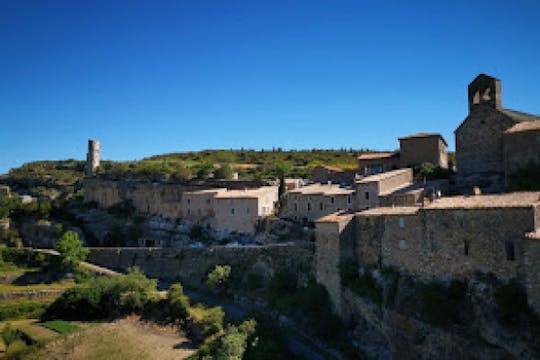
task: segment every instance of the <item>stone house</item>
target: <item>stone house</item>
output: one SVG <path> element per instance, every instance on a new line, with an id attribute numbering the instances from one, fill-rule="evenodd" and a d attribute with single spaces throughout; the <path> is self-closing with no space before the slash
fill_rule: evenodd
<path id="1" fill-rule="evenodd" d="M 278 186 L 266 186 L 261 188 L 239 190 L 219 189 L 208 189 L 188 192 L 184 193 L 182 204 L 182 211 L 185 218 L 196 223 L 207 224 L 218 230 L 250 234 L 254 234 L 257 223 L 262 219 L 269 216 L 274 212 L 278 199 Z"/>
<path id="2" fill-rule="evenodd" d="M 501 185 L 506 184 L 507 172 L 535 158 L 535 154 L 531 153 L 526 149 L 527 143 L 520 145 L 519 138 L 530 140 L 529 135 L 533 139 L 533 143 L 540 140 L 530 133 L 538 132 L 539 116 L 502 108 L 502 101 L 501 80 L 481 73 L 468 85 L 468 94 L 469 114 L 455 131 L 456 147 L 456 158 L 458 173 L 458 182 L 462 185 L 479 184 L 483 179 Z M 507 147 L 505 150 L 505 135 L 507 139 Z M 522 132 L 527 134 L 517 134 Z M 525 159 L 520 159 L 523 155 Z M 522 123 L 527 125 L 518 125 Z"/>
<path id="3" fill-rule="evenodd" d="M 389 195 L 400 189 L 411 185 L 413 181 L 413 174 L 411 168 L 406 168 L 404 169 L 398 169 L 374 175 L 368 176 L 356 182 L 355 186 L 356 194 L 355 208 L 359 210 L 380 206 L 381 198 Z"/>
<path id="4" fill-rule="evenodd" d="M 384 172 L 397 169 L 400 167 L 400 156 L 399 152 L 374 152 L 372 153 L 367 153 L 363 154 L 358 157 L 358 165 L 359 173 L 364 176 L 367 176 Z"/>
<path id="5" fill-rule="evenodd" d="M 332 166 L 317 166 L 313 168 L 311 175 L 314 182 L 323 183 L 331 182 L 337 184 L 345 184 L 349 185 L 353 183 L 355 178 L 356 172 L 355 170 L 346 170 L 338 167 Z"/>
<path id="6" fill-rule="evenodd" d="M 402 168 L 425 163 L 429 163 L 442 168 L 448 168 L 448 160 L 447 149 L 448 145 L 442 136 L 439 134 L 419 133 L 399 138 L 400 146 L 400 163 Z"/>
<path id="7" fill-rule="evenodd" d="M 287 202 L 281 213 L 282 217 L 307 223 L 329 214 L 340 210 L 353 209 L 354 205 L 354 190 L 349 188 L 345 188 L 335 184 L 312 184 L 289 191 Z"/>

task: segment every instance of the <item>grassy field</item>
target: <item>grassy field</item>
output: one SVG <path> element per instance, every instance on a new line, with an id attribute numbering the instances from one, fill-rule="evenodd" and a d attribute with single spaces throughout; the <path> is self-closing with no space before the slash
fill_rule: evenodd
<path id="1" fill-rule="evenodd" d="M 92 325 L 51 342 L 36 352 L 29 355 L 23 359 L 41 360 L 48 359 L 76 359 L 95 360 L 102 359 L 117 360 L 140 359 L 182 359 L 187 357 L 195 351 L 188 339 L 174 327 L 166 327 L 149 324 L 140 321 L 135 316 L 110 323 Z"/>
<path id="2" fill-rule="evenodd" d="M 79 329 L 79 326 L 73 324 L 67 321 L 61 320 L 54 320 L 52 321 L 48 321 L 44 323 L 40 324 L 41 326 L 57 332 L 64 335 L 75 331 Z"/>

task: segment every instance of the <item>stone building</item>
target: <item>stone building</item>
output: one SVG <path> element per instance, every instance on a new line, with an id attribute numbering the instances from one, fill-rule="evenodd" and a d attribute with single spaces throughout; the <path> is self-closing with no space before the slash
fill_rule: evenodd
<path id="1" fill-rule="evenodd" d="M 354 190 L 349 188 L 345 188 L 335 184 L 312 184 L 289 191 L 287 202 L 281 213 L 281 217 L 306 222 L 311 222 L 319 218 L 340 210 L 350 209 L 354 209 Z"/>
<path id="2" fill-rule="evenodd" d="M 114 181 L 89 178 L 84 181 L 84 191 L 85 202 L 95 201 L 101 208 L 106 208 L 123 201 L 131 201 L 137 211 L 143 214 L 173 219 L 181 218 L 200 223 L 208 224 L 219 230 L 252 234 L 255 229 L 255 226 L 259 220 L 270 215 L 274 211 L 278 198 L 278 186 L 260 186 L 251 188 L 235 189 L 179 184 L 147 183 L 141 183 L 125 181 Z M 219 182 L 224 186 L 226 182 Z"/>
<path id="3" fill-rule="evenodd" d="M 96 170 L 100 165 L 100 142 L 96 140 L 88 140 L 88 149 L 85 170 L 85 176 L 91 176 L 95 175 Z"/>
<path id="4" fill-rule="evenodd" d="M 332 166 L 318 166 L 312 169 L 312 179 L 314 182 L 323 183 L 331 182 L 337 184 L 344 184 L 349 185 L 353 183 L 355 178 L 356 172 L 355 170 L 346 170 L 338 167 Z"/>
<path id="5" fill-rule="evenodd" d="M 218 230 L 250 234 L 254 234 L 257 223 L 262 219 L 269 216 L 274 212 L 278 199 L 278 186 L 267 186 L 254 189 L 233 190 L 223 189 L 211 189 L 188 192 L 184 194 L 182 202 L 182 212 L 185 218 L 195 222 L 207 224 Z"/>
<path id="6" fill-rule="evenodd" d="M 400 156 L 399 152 L 374 152 L 372 153 L 367 153 L 363 154 L 358 157 L 358 165 L 359 173 L 364 176 L 367 176 L 384 172 L 397 169 L 400 167 Z"/>
<path id="7" fill-rule="evenodd" d="M 540 121 L 525 121 L 517 124 L 506 130 L 503 135 L 503 142 L 505 169 L 505 173 L 508 175 L 513 173 L 520 169 L 533 165 L 540 165 Z"/>
<path id="8" fill-rule="evenodd" d="M 459 178 L 458 182 L 463 185 L 477 185 L 481 183 L 492 183 L 496 185 L 506 185 L 507 170 L 512 170 L 531 160 L 537 160 L 537 156 L 527 150 L 527 143 L 520 145 L 519 138 L 525 138 L 529 141 L 529 134 L 534 143 L 540 140 L 533 133 L 538 134 L 538 116 L 502 108 L 502 101 L 501 80 L 481 73 L 468 85 L 468 92 L 469 114 L 455 131 L 456 145 L 456 159 Z M 505 150 L 505 135 L 508 145 Z"/>
<path id="9" fill-rule="evenodd" d="M 356 194 L 355 209 L 360 210 L 380 206 L 381 198 L 389 195 L 400 189 L 411 185 L 413 181 L 413 176 L 412 169 L 408 168 L 403 169 L 398 169 L 374 175 L 368 176 L 356 182 L 355 186 Z"/>
<path id="10" fill-rule="evenodd" d="M 497 195 L 457 196 L 438 199 L 426 206 L 382 207 L 374 208 L 352 214 L 332 214 L 316 221 L 316 234 L 317 280 L 327 287 L 338 312 L 341 301 L 339 278 L 339 263 L 352 260 L 362 267 L 382 267 L 391 266 L 422 280 L 447 280 L 468 278 L 477 273 L 492 273 L 498 278 L 506 281 L 517 279 L 527 290 L 529 303 L 540 315 L 540 235 L 540 192 L 524 192 Z"/>
<path id="11" fill-rule="evenodd" d="M 448 160 L 447 149 L 448 145 L 442 136 L 438 134 L 418 133 L 415 134 L 399 138 L 400 146 L 400 163 L 402 168 L 417 165 L 424 163 L 429 163 L 442 168 L 448 168 Z"/>

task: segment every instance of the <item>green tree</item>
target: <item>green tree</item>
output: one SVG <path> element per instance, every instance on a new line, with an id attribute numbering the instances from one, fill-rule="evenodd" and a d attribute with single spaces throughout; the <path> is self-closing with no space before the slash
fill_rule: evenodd
<path id="1" fill-rule="evenodd" d="M 85 260 L 89 252 L 89 249 L 82 247 L 83 243 L 79 238 L 77 233 L 73 231 L 66 231 L 62 236 L 55 244 L 54 249 L 59 252 L 62 266 L 65 270 L 69 271 L 73 271 L 79 266 L 80 262 Z"/>
<path id="2" fill-rule="evenodd" d="M 229 164 L 225 163 L 226 164 L 221 164 L 220 168 L 216 169 L 214 172 L 214 178 L 217 179 L 232 179 L 233 175 L 233 170 L 231 166 Z"/>
<path id="3" fill-rule="evenodd" d="M 226 286 L 229 281 L 231 273 L 231 265 L 216 265 L 215 267 L 208 275 L 206 283 L 209 287 L 214 288 L 222 288 Z"/>

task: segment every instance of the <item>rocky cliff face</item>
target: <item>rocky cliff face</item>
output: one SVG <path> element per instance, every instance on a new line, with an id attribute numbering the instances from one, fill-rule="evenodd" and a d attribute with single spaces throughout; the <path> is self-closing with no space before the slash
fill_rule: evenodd
<path id="1" fill-rule="evenodd" d="M 443 312 L 442 318 L 453 317 L 452 321 L 446 323 L 434 321 L 426 315 L 425 304 L 422 299 L 425 294 L 419 292 L 419 288 L 407 280 L 400 279 L 396 291 L 391 295 L 391 287 L 382 287 L 383 301 L 379 305 L 368 297 L 359 295 L 344 286 L 342 293 L 344 318 L 354 330 L 351 333 L 355 339 L 354 343 L 371 357 L 382 359 L 540 359 L 540 323 L 533 313 L 519 313 L 508 323 L 501 321 L 499 308 L 493 297 L 498 285 L 485 281 L 475 280 L 468 283 L 465 295 L 462 301 L 456 303 L 456 309 L 449 309 L 444 298 L 439 307 L 431 310 Z M 396 297 L 389 303 L 388 295 Z M 456 313 L 448 316 L 448 311 Z"/>

